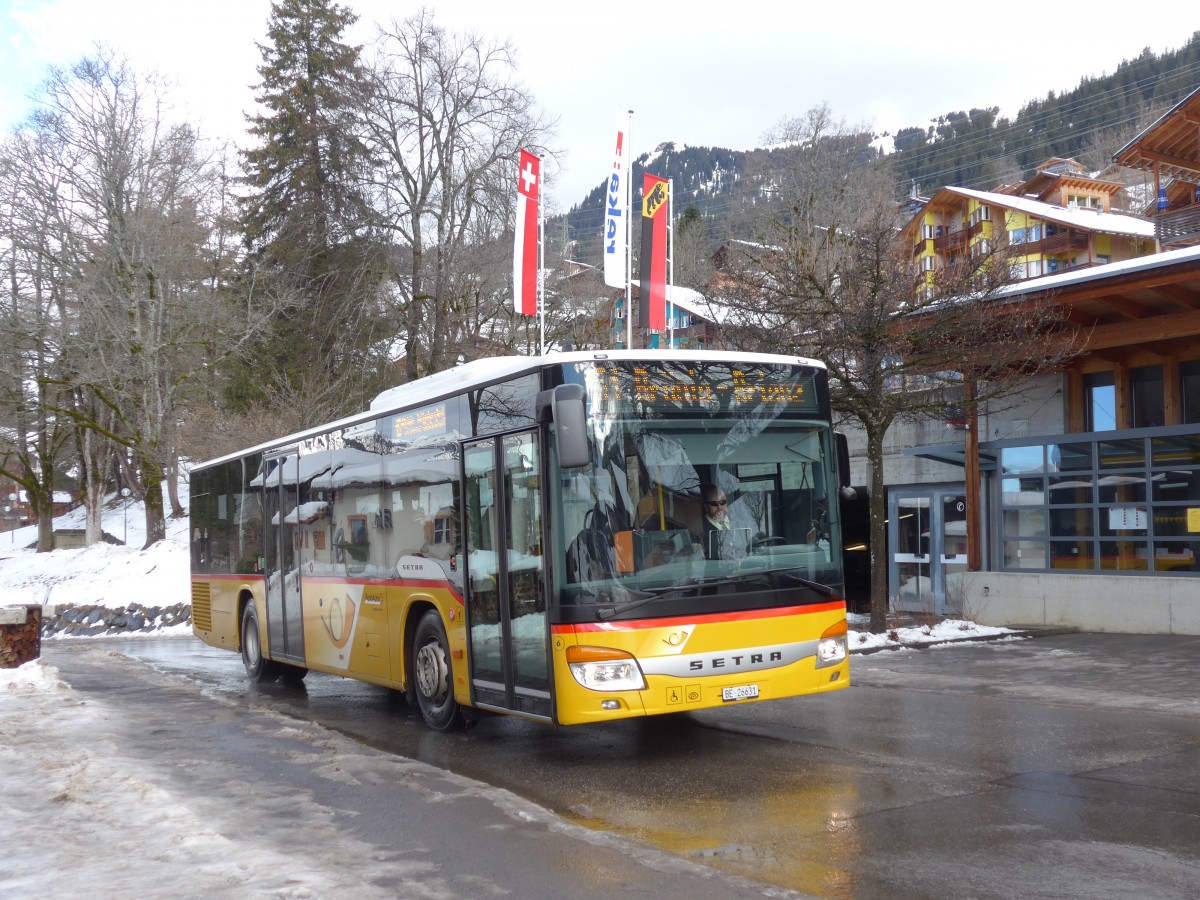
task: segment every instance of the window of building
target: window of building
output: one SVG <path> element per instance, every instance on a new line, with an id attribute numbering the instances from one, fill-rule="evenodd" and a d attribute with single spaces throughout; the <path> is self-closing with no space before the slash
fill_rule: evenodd
<path id="1" fill-rule="evenodd" d="M 1200 424 L 1200 360 L 1180 363 L 1181 393 L 1181 404 L 1182 424 Z"/>
<path id="2" fill-rule="evenodd" d="M 1188 528 L 1188 511 L 1200 503 L 1200 435 L 1168 433 L 1160 436 L 1113 439 L 1056 444 L 1051 440 L 1001 449 L 998 486 L 1000 560 L 1004 570 L 1090 571 L 1200 575 L 1200 535 Z"/>
<path id="3" fill-rule="evenodd" d="M 1030 261 L 1026 265 L 1026 275 L 1030 278 L 1040 277 L 1043 273 L 1043 262 L 1039 259 Z"/>
<path id="4" fill-rule="evenodd" d="M 1116 430 L 1116 411 L 1114 377 L 1112 372 L 1102 372 L 1085 375 L 1083 380 L 1085 407 L 1085 430 L 1090 432 Z"/>
<path id="5" fill-rule="evenodd" d="M 1132 410 L 1132 426 L 1136 428 L 1161 426 L 1165 424 L 1164 393 L 1164 371 L 1162 366 L 1137 367 L 1130 370 Z"/>

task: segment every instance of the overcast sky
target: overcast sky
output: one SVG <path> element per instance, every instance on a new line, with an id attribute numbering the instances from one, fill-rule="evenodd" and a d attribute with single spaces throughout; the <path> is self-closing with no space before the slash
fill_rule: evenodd
<path id="1" fill-rule="evenodd" d="M 516 48 L 519 75 L 546 112 L 560 120 L 556 144 L 564 151 L 548 187 L 560 208 L 569 207 L 603 179 L 610 164 L 616 110 L 635 110 L 632 132 L 635 155 L 668 141 L 744 149 L 759 145 L 764 131 L 825 101 L 837 116 L 884 131 L 927 123 L 943 112 L 996 105 L 1012 116 L 1025 101 L 1074 87 L 1082 76 L 1108 73 L 1146 47 L 1157 53 L 1181 47 L 1200 26 L 1200 6 L 1182 5 L 1166 17 L 1093 2 L 1064 20 L 1027 9 L 1025 14 L 998 6 L 973 7 L 967 16 L 961 3 L 808 3 L 786 0 L 725 2 L 658 0 L 447 0 L 430 4 L 442 26 L 510 40 Z M 270 7 L 270 0 L 0 0 L 0 125 L 6 131 L 30 111 L 29 97 L 52 64 L 67 64 L 90 52 L 97 40 L 115 48 L 140 69 L 155 69 L 178 80 L 178 97 L 207 134 L 244 142 L 242 113 L 249 108 Z M 399 0 L 354 0 L 346 4 L 362 17 L 350 39 L 359 44 L 371 39 L 375 22 L 411 15 L 419 6 Z"/>

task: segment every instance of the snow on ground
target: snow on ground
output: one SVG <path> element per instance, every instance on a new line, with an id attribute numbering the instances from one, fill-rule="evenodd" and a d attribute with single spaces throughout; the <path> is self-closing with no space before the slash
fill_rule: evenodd
<path id="1" fill-rule="evenodd" d="M 35 525 L 0 534 L 0 606 L 40 603 L 54 605 L 97 605 L 120 609 L 134 602 L 149 606 L 162 606 L 189 601 L 188 519 L 167 519 L 167 539 L 144 551 L 140 549 L 145 540 L 145 510 L 140 502 L 123 503 L 115 494 L 106 502 L 102 517 L 102 531 L 127 545 L 100 543 L 86 549 L 61 549 L 41 554 L 30 548 L 38 539 Z M 82 506 L 54 520 L 56 530 L 85 528 L 86 520 Z M 181 482 L 181 502 L 187 506 L 186 481 Z"/>

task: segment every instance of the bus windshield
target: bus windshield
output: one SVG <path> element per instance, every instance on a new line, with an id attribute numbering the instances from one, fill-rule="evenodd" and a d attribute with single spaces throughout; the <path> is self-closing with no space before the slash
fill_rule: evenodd
<path id="1" fill-rule="evenodd" d="M 826 591 L 810 592 L 821 585 L 840 592 L 841 576 L 836 482 L 831 432 L 816 369 L 799 366 L 680 368 L 608 365 L 578 367 L 588 394 L 594 460 L 585 468 L 556 471 L 556 571 L 562 573 L 557 594 L 563 609 L 601 620 L 637 610 L 637 615 L 673 615 L 685 610 L 715 611 L 797 603 L 797 588 L 807 586 L 813 600 L 829 598 Z"/>

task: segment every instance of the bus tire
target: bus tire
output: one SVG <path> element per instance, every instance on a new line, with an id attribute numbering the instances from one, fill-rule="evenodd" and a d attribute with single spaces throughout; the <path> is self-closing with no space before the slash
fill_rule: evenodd
<path id="1" fill-rule="evenodd" d="M 280 673 L 279 665 L 263 656 L 261 649 L 260 630 L 255 601 L 251 600 L 246 605 L 243 611 L 241 625 L 241 657 L 249 680 L 253 683 L 272 682 Z"/>
<path id="2" fill-rule="evenodd" d="M 436 610 L 429 610 L 419 619 L 414 635 L 412 648 L 413 682 L 421 714 L 427 725 L 435 731 L 444 732 L 456 728 L 462 721 L 462 713 L 453 695 L 453 679 L 448 642 L 440 615 Z"/>

